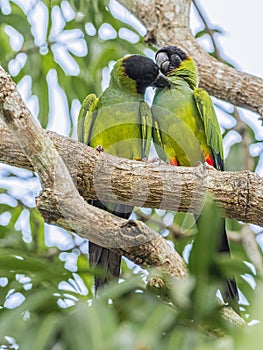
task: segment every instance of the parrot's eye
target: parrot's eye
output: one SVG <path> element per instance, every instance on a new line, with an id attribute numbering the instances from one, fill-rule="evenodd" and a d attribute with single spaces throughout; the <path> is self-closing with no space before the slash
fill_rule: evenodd
<path id="1" fill-rule="evenodd" d="M 173 54 L 175 55 L 171 55 L 171 61 L 176 60 L 180 60 L 181 62 L 181 57 L 177 54 Z"/>
<path id="2" fill-rule="evenodd" d="M 170 56 L 170 60 L 171 64 L 175 67 L 173 68 L 179 67 L 179 66 L 182 61 L 181 57 L 177 54 L 174 54 Z"/>

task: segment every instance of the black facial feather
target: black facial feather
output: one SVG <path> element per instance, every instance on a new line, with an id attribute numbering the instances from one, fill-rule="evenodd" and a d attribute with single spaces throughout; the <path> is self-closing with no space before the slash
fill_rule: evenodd
<path id="1" fill-rule="evenodd" d="M 136 88 L 138 93 L 144 94 L 147 87 L 151 86 L 156 87 L 161 87 L 168 86 L 169 84 L 168 80 L 160 73 L 158 65 L 153 62 L 150 58 L 138 55 L 132 55 L 123 60 L 123 66 L 126 74 L 132 79 L 136 82 Z"/>

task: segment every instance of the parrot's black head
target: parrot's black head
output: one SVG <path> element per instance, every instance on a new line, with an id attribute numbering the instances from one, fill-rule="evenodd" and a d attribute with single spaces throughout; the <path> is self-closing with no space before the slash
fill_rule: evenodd
<path id="1" fill-rule="evenodd" d="M 158 87 L 162 88 L 170 85 L 168 79 L 161 72 L 157 64 L 154 63 L 150 58 L 138 55 L 131 55 L 124 59 L 122 65 L 124 67 L 124 71 L 129 78 L 133 79 L 136 83 L 136 89 L 139 94 L 144 94 L 147 87 L 151 86 L 152 87 Z"/>
<path id="2" fill-rule="evenodd" d="M 188 57 L 186 53 L 182 50 L 179 48 L 175 46 L 168 46 L 161 48 L 156 54 L 155 59 L 156 57 L 156 62 L 160 69 L 162 73 L 166 75 L 180 66 L 182 61 L 186 60 Z"/>

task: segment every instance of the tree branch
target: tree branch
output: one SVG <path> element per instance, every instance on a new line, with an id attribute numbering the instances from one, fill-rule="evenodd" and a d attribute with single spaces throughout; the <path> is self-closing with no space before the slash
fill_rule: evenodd
<path id="1" fill-rule="evenodd" d="M 100 153 L 95 150 L 72 139 L 49 132 L 43 130 L 45 137 L 51 139 L 66 165 L 68 170 L 80 193 L 86 200 L 99 198 L 99 200 L 120 203 L 124 203 L 134 206 L 157 208 L 176 211 L 200 213 L 207 191 L 225 210 L 225 215 L 230 218 L 263 226 L 263 219 L 262 215 L 263 207 L 263 179 L 257 175 L 248 171 L 232 172 L 218 172 L 212 168 L 201 165 L 195 168 L 187 167 L 178 167 L 134 161 L 115 157 L 104 153 Z M 3 122 L 0 122 L 0 161 L 15 166 L 37 171 L 26 157 L 17 140 L 8 130 Z"/>
<path id="2" fill-rule="evenodd" d="M 160 47 L 170 45 L 176 45 L 186 50 L 195 60 L 199 69 L 200 81 L 200 86 L 206 89 L 212 95 L 216 97 L 227 101 L 237 106 L 251 110 L 258 113 L 263 117 L 263 107 L 262 103 L 263 97 L 263 79 L 239 71 L 217 60 L 205 52 L 199 45 L 191 33 L 189 27 L 190 6 L 191 0 L 118 0 L 122 4 L 144 24 L 148 33 L 145 39 L 146 42 L 155 46 Z"/>

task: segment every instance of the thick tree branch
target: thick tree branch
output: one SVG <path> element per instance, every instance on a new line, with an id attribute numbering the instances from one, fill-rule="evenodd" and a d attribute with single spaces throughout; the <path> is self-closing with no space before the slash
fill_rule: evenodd
<path id="1" fill-rule="evenodd" d="M 258 113 L 263 117 L 263 79 L 241 72 L 217 60 L 205 52 L 199 45 L 190 32 L 189 26 L 190 0 L 120 0 L 118 1 L 133 13 L 145 26 L 148 32 L 145 40 L 150 44 L 159 47 L 170 45 L 176 45 L 186 50 L 195 60 L 199 69 L 200 79 L 200 86 L 204 87 L 210 94 L 216 97 L 227 101 L 237 106 L 251 110 Z"/>
<path id="2" fill-rule="evenodd" d="M 257 175 L 248 171 L 234 172 L 218 172 L 212 168 L 201 165 L 195 168 L 185 167 L 178 167 L 127 160 L 99 152 L 72 139 L 49 132 L 42 131 L 51 139 L 66 165 L 80 193 L 86 200 L 97 198 L 101 200 L 119 203 L 127 203 L 133 206 L 160 208 L 168 210 L 200 213 L 206 192 L 209 192 L 224 209 L 227 217 L 263 226 L 263 218 L 262 214 L 263 208 L 263 179 Z M 4 123 L 0 121 L 0 161 L 13 165 L 32 170 L 32 165 L 25 155 L 14 137 L 6 127 Z"/>

